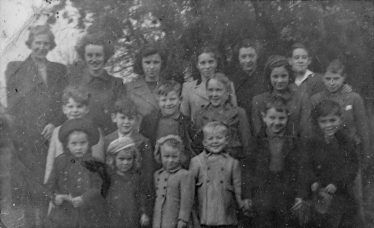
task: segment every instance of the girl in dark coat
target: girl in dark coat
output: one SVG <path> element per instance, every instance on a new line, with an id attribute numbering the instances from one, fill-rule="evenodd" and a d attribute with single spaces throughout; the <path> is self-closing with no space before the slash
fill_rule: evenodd
<path id="1" fill-rule="evenodd" d="M 150 220 L 145 211 L 145 195 L 140 186 L 140 175 L 139 171 L 140 167 L 141 156 L 134 141 L 128 137 L 122 137 L 111 142 L 108 147 L 107 156 L 107 163 L 111 169 L 111 185 L 109 189 L 107 198 L 109 226 L 111 228 L 125 228 L 123 227 L 133 228 L 148 225 Z"/>

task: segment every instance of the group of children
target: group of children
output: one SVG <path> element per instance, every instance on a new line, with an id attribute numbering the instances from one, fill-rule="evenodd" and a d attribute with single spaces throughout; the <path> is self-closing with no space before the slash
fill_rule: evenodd
<path id="1" fill-rule="evenodd" d="M 192 121 L 180 112 L 181 98 L 181 85 L 174 81 L 163 81 L 156 89 L 159 111 L 140 118 L 135 104 L 126 98 L 114 102 L 111 113 L 112 120 L 117 126 L 117 130 L 104 137 L 99 128 L 87 118 L 89 96 L 84 90 L 70 86 L 65 89 L 63 97 L 63 111 L 68 120 L 60 127 L 55 129 L 51 140 L 45 176 L 45 183 L 49 190 L 51 201 L 46 222 L 49 227 L 152 227 L 156 228 L 215 227 L 303 227 L 354 227 L 358 202 L 353 193 L 354 184 L 363 156 L 359 153 L 362 137 L 350 128 L 360 131 L 357 116 L 357 108 L 361 108 L 362 100 L 357 93 L 340 93 L 344 85 L 344 66 L 338 61 L 333 61 L 322 78 L 326 90 L 311 97 L 312 104 L 305 123 L 310 122 L 308 134 L 295 134 L 295 125 L 288 124 L 294 111 L 285 98 L 275 93 L 269 94 L 251 115 L 258 115 L 260 123 L 254 131 L 245 111 L 231 103 L 231 82 L 223 73 L 216 73 L 205 83 L 209 104 L 196 113 Z M 281 64 L 271 68 L 270 79 L 275 91 L 289 85 L 277 80 L 285 76 Z M 296 126 L 301 129 L 308 126 Z M 283 59 L 277 58 L 278 64 Z"/>

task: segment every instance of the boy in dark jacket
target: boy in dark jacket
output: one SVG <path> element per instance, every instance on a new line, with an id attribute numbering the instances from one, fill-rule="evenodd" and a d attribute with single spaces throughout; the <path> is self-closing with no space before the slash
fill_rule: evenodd
<path id="1" fill-rule="evenodd" d="M 192 124 L 189 118 L 183 115 L 180 111 L 180 105 L 182 100 L 181 93 L 181 85 L 175 81 L 169 80 L 159 85 L 156 90 L 157 99 L 160 110 L 147 115 L 144 117 L 140 126 L 140 133 L 146 137 L 149 138 L 153 149 L 157 140 L 162 137 L 172 134 L 180 136 L 185 146 L 182 158 L 182 165 L 184 168 L 188 168 L 190 159 L 196 155 L 191 146 L 191 138 Z"/>
<path id="2" fill-rule="evenodd" d="M 354 227 L 353 220 L 356 208 L 355 200 L 352 193 L 352 189 L 358 170 L 358 156 L 355 150 L 355 145 L 353 140 L 345 131 L 342 127 L 342 112 L 339 104 L 331 100 L 323 100 L 313 109 L 312 114 L 314 125 L 314 136 L 307 141 L 305 150 L 303 150 L 301 167 L 300 169 L 298 197 L 293 208 L 298 209 L 301 204 L 303 199 L 308 199 L 313 198 L 312 202 L 313 212 L 311 227 L 324 227 L 328 228 L 343 227 Z"/>

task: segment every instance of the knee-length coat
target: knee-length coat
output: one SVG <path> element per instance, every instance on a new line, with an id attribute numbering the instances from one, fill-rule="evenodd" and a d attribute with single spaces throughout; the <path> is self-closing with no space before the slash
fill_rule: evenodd
<path id="1" fill-rule="evenodd" d="M 17 144 L 16 156 L 13 157 L 18 165 L 13 167 L 16 171 L 24 173 L 27 177 L 20 177 L 21 175 L 12 178 L 13 183 L 20 183 L 12 189 L 25 190 L 25 183 L 32 187 L 28 193 L 32 198 L 40 198 L 41 195 L 46 156 L 48 145 L 47 141 L 42 137 L 41 133 L 46 125 L 51 123 L 57 126 L 62 123 L 64 119 L 61 107 L 61 100 L 62 92 L 67 84 L 66 72 L 67 68 L 62 64 L 46 61 L 46 83 L 39 73 L 36 65 L 30 56 L 24 61 L 15 61 L 8 64 L 5 74 L 6 78 L 7 94 L 8 112 L 13 119 L 15 134 L 15 140 Z M 23 202 L 20 196 L 24 193 L 18 192 L 12 196 Z"/>

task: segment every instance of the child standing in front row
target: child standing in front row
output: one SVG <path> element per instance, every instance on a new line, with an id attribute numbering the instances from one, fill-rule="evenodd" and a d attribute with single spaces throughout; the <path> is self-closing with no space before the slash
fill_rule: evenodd
<path id="1" fill-rule="evenodd" d="M 228 143 L 228 127 L 221 122 L 215 121 L 206 124 L 203 128 L 204 139 L 203 144 L 205 149 L 198 155 L 191 159 L 190 170 L 193 176 L 195 183 L 197 196 L 198 210 L 198 219 L 202 227 L 228 227 L 237 228 L 238 220 L 236 214 L 238 208 L 242 208 L 243 205 L 241 197 L 241 174 L 239 162 L 228 154 L 225 149 Z"/>
<path id="2" fill-rule="evenodd" d="M 56 158 L 54 166 L 46 185 L 50 192 L 52 201 L 55 205 L 48 217 L 48 223 L 47 227 L 56 228 L 76 227 L 85 228 L 100 228 L 105 227 L 106 221 L 105 211 L 103 209 L 104 203 L 104 199 L 101 194 L 101 188 L 103 185 L 103 181 L 100 177 L 103 173 L 92 172 L 90 167 L 94 160 L 91 153 L 91 146 L 97 144 L 99 137 L 99 130 L 90 120 L 79 118 L 66 121 L 61 127 L 59 133 L 59 140 L 63 143 L 64 153 Z M 101 168 L 104 168 L 104 164 L 102 164 Z"/>
<path id="3" fill-rule="evenodd" d="M 314 129 L 314 136 L 306 142 L 306 147 L 303 151 L 302 163 L 300 171 L 298 197 L 293 208 L 297 210 L 302 204 L 302 200 L 315 198 L 315 203 L 318 199 L 323 204 L 315 204 L 312 220 L 310 227 L 334 228 L 341 227 L 362 227 L 354 224 L 353 220 L 357 206 L 352 193 L 352 189 L 358 169 L 358 158 L 353 140 L 342 126 L 342 112 L 339 104 L 330 100 L 323 100 L 313 109 L 312 114 Z"/>
<path id="4" fill-rule="evenodd" d="M 135 228 L 148 225 L 149 219 L 145 210 L 145 197 L 140 185 L 140 165 L 141 157 L 136 145 L 130 137 L 122 137 L 111 142 L 107 151 L 107 163 L 111 170 L 110 174 L 111 180 L 111 185 L 106 198 L 108 209 L 108 214 L 109 228 L 121 228 L 126 227 L 131 228 Z"/>
<path id="5" fill-rule="evenodd" d="M 182 168 L 181 164 L 182 152 L 184 148 L 183 143 L 180 137 L 176 135 L 168 135 L 160 138 L 157 142 L 155 153 L 155 156 L 158 161 L 162 163 L 162 168 L 154 173 L 154 178 L 156 196 L 153 219 L 153 228 L 184 228 L 188 227 L 190 220 L 194 194 L 194 184 L 190 172 Z"/>
<path id="6" fill-rule="evenodd" d="M 82 88 L 71 86 L 69 86 L 64 89 L 62 97 L 62 109 L 64 114 L 68 120 L 79 118 L 85 118 L 89 111 L 88 104 L 89 106 L 89 93 Z M 54 128 L 50 142 L 47 156 L 44 183 L 46 183 L 49 177 L 54 165 L 55 158 L 64 152 L 63 147 L 61 142 L 58 137 L 60 128 L 61 126 Z M 104 161 L 104 155 L 103 140 L 101 136 L 98 143 L 92 147 L 92 155 L 100 161 Z"/>

